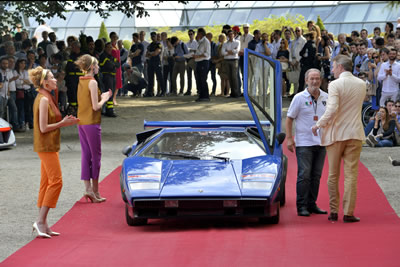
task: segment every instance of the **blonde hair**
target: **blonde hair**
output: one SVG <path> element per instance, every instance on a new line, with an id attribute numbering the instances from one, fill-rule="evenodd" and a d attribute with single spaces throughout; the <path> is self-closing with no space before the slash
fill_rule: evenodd
<path id="1" fill-rule="evenodd" d="M 42 82 L 45 80 L 47 80 L 48 75 L 50 72 L 49 70 L 45 69 L 44 69 L 40 66 L 37 67 L 37 68 L 29 70 L 29 77 L 35 87 L 38 88 L 40 87 Z M 41 76 L 46 75 L 43 77 Z"/>
<path id="2" fill-rule="evenodd" d="M 86 73 L 90 71 L 90 69 L 93 65 L 98 64 L 98 62 L 96 58 L 88 54 L 86 54 L 80 57 L 74 62 L 82 71 Z"/>

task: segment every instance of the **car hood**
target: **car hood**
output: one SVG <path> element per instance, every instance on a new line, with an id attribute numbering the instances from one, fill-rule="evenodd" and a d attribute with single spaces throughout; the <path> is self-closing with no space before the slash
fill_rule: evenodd
<path id="1" fill-rule="evenodd" d="M 192 160 L 188 161 L 184 160 L 185 161 L 176 161 L 170 162 L 170 168 L 160 193 L 160 197 L 172 198 L 177 197 L 189 197 L 193 198 L 200 197 L 241 197 L 241 192 L 236 174 L 232 162 L 216 161 L 196 161 Z"/>

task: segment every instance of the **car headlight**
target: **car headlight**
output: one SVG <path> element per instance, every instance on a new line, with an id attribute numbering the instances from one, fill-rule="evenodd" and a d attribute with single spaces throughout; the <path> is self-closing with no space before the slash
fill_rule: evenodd
<path id="1" fill-rule="evenodd" d="M 267 190 L 271 190 L 274 184 L 276 176 L 276 174 L 270 173 L 253 173 L 251 174 L 242 174 L 242 188 L 245 189 L 256 189 Z"/>
<path id="2" fill-rule="evenodd" d="M 160 183 L 158 182 L 132 182 L 128 184 L 130 185 L 129 186 L 130 190 L 159 190 L 160 188 Z"/>

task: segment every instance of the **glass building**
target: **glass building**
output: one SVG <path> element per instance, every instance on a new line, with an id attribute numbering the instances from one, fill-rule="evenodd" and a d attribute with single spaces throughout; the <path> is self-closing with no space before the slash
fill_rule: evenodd
<path id="1" fill-rule="evenodd" d="M 220 1 L 217 7 L 213 1 L 191 1 L 186 5 L 171 1 L 165 1 L 161 3 L 149 1 L 144 1 L 143 6 L 149 13 L 150 17 L 137 18 L 134 16 L 130 18 L 120 12 L 112 11 L 108 19 L 103 19 L 93 11 L 85 12 L 72 10 L 65 13 L 66 21 L 57 17 L 46 20 L 46 24 L 56 32 L 58 39 L 65 39 L 70 35 L 78 36 L 81 31 L 97 39 L 101 23 L 104 20 L 108 32 L 116 31 L 122 39 L 131 40 L 132 33 L 143 30 L 147 32 L 153 31 L 158 28 L 167 26 L 173 30 L 184 30 L 209 25 L 220 25 L 224 24 L 239 25 L 270 17 L 274 15 L 279 16 L 302 14 L 306 20 L 316 20 L 319 15 L 328 31 L 336 35 L 340 33 L 349 33 L 353 30 L 367 29 L 369 33 L 373 33 L 373 27 L 379 26 L 383 32 L 386 22 L 392 22 L 396 27 L 397 19 L 400 15 L 400 8 L 391 9 L 386 6 L 388 2 L 376 1 Z M 25 27 L 33 34 L 38 24 L 33 18 L 25 19 Z"/>

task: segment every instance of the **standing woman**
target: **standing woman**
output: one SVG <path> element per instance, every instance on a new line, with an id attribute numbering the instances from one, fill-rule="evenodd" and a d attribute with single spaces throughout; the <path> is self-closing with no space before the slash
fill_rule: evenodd
<path id="1" fill-rule="evenodd" d="M 37 152 L 41 162 L 41 177 L 39 194 L 37 206 L 39 207 L 39 215 L 37 220 L 33 225 L 33 229 L 37 231 L 38 236 L 47 238 L 58 235 L 60 233 L 53 232 L 49 227 L 47 223 L 47 216 L 50 208 L 55 208 L 62 188 L 62 175 L 58 152 L 60 148 L 60 128 L 63 127 L 77 124 L 79 120 L 72 116 L 67 116 L 61 119 L 61 115 L 51 91 L 56 90 L 57 81 L 54 77 L 50 70 L 39 67 L 29 71 L 29 76 L 35 87 L 38 88 L 38 94 L 35 100 L 33 109 L 34 111 L 34 151 Z"/>
<path id="2" fill-rule="evenodd" d="M 85 76 L 80 77 L 78 86 L 77 97 L 80 104 L 78 107 L 78 113 L 79 123 L 78 127 L 82 153 L 81 164 L 81 178 L 84 182 L 86 192 L 83 194 L 87 202 L 88 198 L 93 203 L 104 202 L 106 199 L 101 197 L 98 188 L 98 184 L 101 162 L 101 109 L 103 105 L 112 95 L 112 90 L 101 94 L 97 82 L 94 77 L 99 71 L 98 60 L 94 57 L 87 54 L 78 58 L 78 59 L 75 63 L 85 74 Z"/>
<path id="3" fill-rule="evenodd" d="M 280 62 L 282 67 L 282 97 L 287 97 L 289 92 L 290 92 L 290 84 L 286 74 L 288 70 L 289 66 L 289 57 L 288 43 L 286 39 L 281 39 L 279 50 L 277 54 L 277 58 Z"/>

